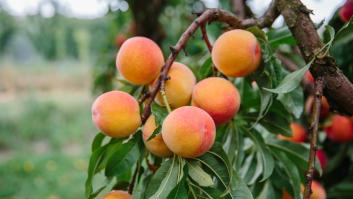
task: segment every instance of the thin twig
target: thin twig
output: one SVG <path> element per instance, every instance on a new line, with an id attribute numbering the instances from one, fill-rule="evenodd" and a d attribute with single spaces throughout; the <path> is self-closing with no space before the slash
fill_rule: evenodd
<path id="1" fill-rule="evenodd" d="M 314 105 L 312 113 L 311 122 L 309 130 L 310 134 L 310 152 L 308 162 L 308 166 L 306 174 L 306 183 L 304 191 L 304 199 L 309 199 L 312 191 L 311 190 L 311 186 L 313 179 L 314 168 L 316 155 L 317 147 L 318 131 L 318 127 L 320 115 L 321 103 L 321 99 L 323 91 L 323 82 L 322 77 L 318 77 L 315 81 L 315 96 Z"/>
<path id="2" fill-rule="evenodd" d="M 280 14 L 277 8 L 277 0 L 272 0 L 271 4 L 270 4 L 268 9 L 266 11 L 263 16 L 257 19 L 255 18 L 244 19 L 244 20 L 242 24 L 245 26 L 253 26 L 255 25 L 260 27 L 261 28 L 270 27 Z"/>
<path id="3" fill-rule="evenodd" d="M 128 187 L 128 193 L 132 194 L 133 190 L 135 185 L 136 179 L 140 170 L 141 164 L 139 160 L 136 165 L 136 167 L 130 183 Z"/>
<path id="4" fill-rule="evenodd" d="M 205 42 L 208 49 L 210 53 L 212 52 L 212 48 L 213 48 L 211 43 L 210 42 L 208 37 L 206 28 L 206 24 L 202 24 L 200 27 L 202 35 L 202 38 Z"/>

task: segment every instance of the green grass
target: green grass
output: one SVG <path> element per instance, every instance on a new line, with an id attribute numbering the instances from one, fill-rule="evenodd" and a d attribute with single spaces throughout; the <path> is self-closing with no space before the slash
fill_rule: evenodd
<path id="1" fill-rule="evenodd" d="M 71 65 L 59 68 L 46 67 L 34 67 L 30 70 L 11 66 L 0 69 L 0 74 L 8 79 L 2 78 L 0 89 L 0 199 L 75 199 L 84 198 L 84 186 L 90 150 L 90 144 L 97 131 L 91 121 L 91 114 L 90 110 L 92 101 L 89 85 L 90 77 L 89 67 Z"/>

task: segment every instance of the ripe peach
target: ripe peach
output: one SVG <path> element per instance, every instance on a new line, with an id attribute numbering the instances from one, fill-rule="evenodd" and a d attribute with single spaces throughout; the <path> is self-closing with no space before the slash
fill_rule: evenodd
<path id="1" fill-rule="evenodd" d="M 310 199 L 326 199 L 326 194 L 325 190 L 320 183 L 314 180 L 313 182 L 312 180 L 312 187 L 311 185 L 312 191 L 312 195 L 311 193 Z M 287 193 L 289 192 L 283 191 L 282 198 L 283 199 L 293 199 L 293 197 L 292 196 Z M 304 188 L 302 185 L 301 191 L 302 193 L 304 192 Z"/>
<path id="2" fill-rule="evenodd" d="M 119 190 L 114 190 L 108 193 L 104 196 L 103 195 L 103 199 L 131 199 L 131 195 L 128 192 Z"/>
<path id="3" fill-rule="evenodd" d="M 353 126 L 352 122 L 349 117 L 347 117 L 339 115 L 333 115 L 332 118 L 330 126 L 326 127 L 325 130 L 327 137 L 333 141 L 340 142 L 347 142 L 353 140 Z"/>
<path id="4" fill-rule="evenodd" d="M 125 79 L 134 84 L 139 85 L 143 85 L 148 84 L 154 80 L 159 74 L 160 70 L 164 63 L 164 60 L 162 52 L 156 43 L 149 39 L 144 37 L 132 37 L 124 42 L 121 47 L 117 55 L 116 60 L 116 65 L 120 73 Z"/>
<path id="5" fill-rule="evenodd" d="M 315 81 L 313 76 L 312 75 L 310 71 L 307 71 L 304 76 L 306 82 L 307 81 L 309 83 L 314 84 Z"/>
<path id="6" fill-rule="evenodd" d="M 228 76 L 234 77 L 238 77 L 245 76 L 255 71 L 258 67 L 261 61 L 261 49 L 259 44 L 255 36 L 251 32 L 244 30 L 239 29 L 235 29 L 224 33 L 215 41 L 212 52 L 212 60 L 218 70 L 224 74 Z"/>
<path id="7" fill-rule="evenodd" d="M 101 130 L 105 134 L 111 137 L 121 138 L 126 137 L 134 133 L 141 123 L 140 115 L 139 106 L 137 102 L 132 96 L 127 93 L 120 91 L 110 91 L 99 96 L 94 102 L 92 106 L 92 119 L 97 128 Z"/>
<path id="8" fill-rule="evenodd" d="M 185 106 L 176 109 L 169 114 L 165 119 L 162 125 L 162 136 L 164 141 L 169 149 L 176 154 L 183 157 L 190 158 L 201 156 L 211 148 L 213 144 L 215 139 L 216 129 L 214 122 L 207 112 L 199 108 L 191 106 Z"/>
<path id="9" fill-rule="evenodd" d="M 301 125 L 293 122 L 293 123 L 290 124 L 291 132 L 292 130 L 292 135 L 291 137 L 287 137 L 279 134 L 278 137 L 280 139 L 294 142 L 299 143 L 304 142 L 306 138 L 306 132 L 305 128 Z"/>
<path id="10" fill-rule="evenodd" d="M 327 117 L 328 116 L 330 111 L 330 107 L 326 97 L 324 96 L 323 95 L 321 101 L 320 118 L 322 119 Z M 305 111 L 307 115 L 310 115 L 313 109 L 314 100 L 314 96 L 309 96 L 306 101 L 305 106 Z"/>
<path id="11" fill-rule="evenodd" d="M 176 108 L 187 105 L 190 103 L 191 96 L 193 88 L 196 83 L 196 79 L 193 73 L 186 65 L 176 62 L 174 62 L 171 67 L 167 75 L 171 78 L 167 82 L 166 80 L 165 89 L 166 96 L 167 98 L 169 103 L 172 108 Z M 159 105 L 164 105 L 164 102 L 159 92 L 155 100 Z M 156 78 L 155 82 L 159 80 L 157 79 Z"/>
<path id="12" fill-rule="evenodd" d="M 160 157 L 168 157 L 172 155 L 173 153 L 169 150 L 164 142 L 161 134 L 160 134 L 148 141 L 147 142 L 148 139 L 152 134 L 155 129 L 156 129 L 155 118 L 152 114 L 147 120 L 143 128 L 143 137 L 144 143 L 147 149 L 153 154 Z"/>
<path id="13" fill-rule="evenodd" d="M 328 160 L 327 156 L 324 150 L 323 149 L 319 149 L 318 151 L 317 149 L 316 156 L 320 163 L 322 169 L 325 169 L 327 165 L 328 161 Z"/>
<path id="14" fill-rule="evenodd" d="M 341 7 L 339 11 L 339 15 L 342 21 L 344 22 L 348 22 L 352 16 L 353 14 L 353 0 L 347 0 L 345 4 Z"/>
<path id="15" fill-rule="evenodd" d="M 192 105 L 200 108 L 206 111 L 212 117 L 216 124 L 224 123 L 232 119 L 239 109 L 241 100 L 240 96 L 235 86 L 230 82 L 222 78 L 216 77 L 211 77 L 203 80 L 196 84 L 193 91 L 192 98 Z"/>

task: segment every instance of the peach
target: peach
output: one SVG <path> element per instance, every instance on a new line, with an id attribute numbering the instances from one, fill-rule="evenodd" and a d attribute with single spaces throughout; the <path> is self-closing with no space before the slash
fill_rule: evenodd
<path id="1" fill-rule="evenodd" d="M 152 114 L 147 120 L 143 128 L 143 140 L 146 147 L 148 151 L 149 151 L 153 154 L 159 157 L 168 157 L 172 155 L 173 154 L 168 148 L 164 142 L 161 134 L 159 134 L 150 140 L 147 139 L 152 135 L 153 131 L 157 128 L 155 122 L 155 118 Z"/>
<path id="2" fill-rule="evenodd" d="M 330 107 L 326 97 L 324 96 L 323 95 L 321 101 L 320 118 L 322 119 L 326 118 L 329 115 L 330 111 Z M 314 96 L 309 96 L 306 101 L 305 106 L 305 111 L 307 115 L 310 115 L 312 111 L 314 102 Z"/>
<path id="3" fill-rule="evenodd" d="M 165 83 L 165 90 L 166 96 L 170 105 L 172 108 L 176 108 L 187 105 L 190 103 L 191 96 L 193 88 L 196 83 L 196 79 L 193 73 L 186 65 L 176 62 L 174 62 L 171 67 L 167 75 L 171 78 Z M 164 104 L 163 100 L 159 92 L 155 100 L 158 104 L 163 106 Z M 156 78 L 155 83 L 159 80 L 157 79 Z"/>
<path id="4" fill-rule="evenodd" d="M 325 132 L 326 132 L 328 138 L 333 141 L 340 142 L 347 142 L 353 140 L 353 125 L 351 119 L 348 117 L 343 116 L 339 115 L 333 115 L 331 119 L 331 124 L 325 128 Z"/>
<path id="5" fill-rule="evenodd" d="M 92 106 L 92 119 L 97 128 L 101 130 L 105 134 L 108 136 L 118 138 L 126 137 L 134 133 L 141 124 L 140 113 L 138 102 L 129 94 L 121 91 L 110 91 L 99 96 L 94 102 Z"/>
<path id="6" fill-rule="evenodd" d="M 104 199 L 131 199 L 131 195 L 128 192 L 119 190 L 114 190 L 106 194 L 103 198 Z"/>
<path id="7" fill-rule="evenodd" d="M 328 159 L 326 154 L 324 150 L 323 149 L 319 149 L 318 151 L 317 149 L 316 156 L 320 163 L 322 169 L 325 169 L 328 163 Z"/>
<path id="8" fill-rule="evenodd" d="M 304 142 L 306 138 L 306 132 L 305 128 L 301 125 L 293 122 L 293 123 L 290 124 L 291 132 L 292 130 L 292 135 L 291 137 L 287 137 L 279 134 L 278 137 L 280 139 L 289 141 L 293 142 L 300 143 Z"/>
<path id="9" fill-rule="evenodd" d="M 207 152 L 212 146 L 214 144 L 216 131 L 215 123 L 214 122 L 209 114 L 203 110 L 199 108 L 191 106 L 185 106 L 176 109 L 169 114 L 165 119 L 162 125 L 162 136 L 164 141 L 169 149 L 176 154 L 183 157 L 188 158 L 192 158 L 200 156 Z"/>
<path id="10" fill-rule="evenodd" d="M 310 199 L 326 199 L 326 194 L 325 190 L 320 183 L 314 180 L 312 182 L 312 187 L 311 185 L 312 191 L 312 195 L 311 193 Z M 294 198 L 285 191 L 283 191 L 282 198 L 283 199 L 292 199 Z M 301 191 L 303 194 L 304 190 L 304 186 L 301 187 Z"/>
<path id="11" fill-rule="evenodd" d="M 314 84 L 315 80 L 310 71 L 307 71 L 304 76 L 305 81 L 309 83 Z"/>
<path id="12" fill-rule="evenodd" d="M 216 77 L 211 77 L 203 80 L 196 84 L 193 91 L 192 96 L 192 105 L 200 108 L 206 111 L 212 117 L 216 124 L 224 123 L 228 121 L 233 118 L 238 111 L 240 106 L 241 99 L 237 89 L 231 82 L 222 78 Z"/>
<path id="13" fill-rule="evenodd" d="M 133 84 L 140 85 L 145 85 L 151 83 L 158 76 L 161 69 L 164 63 L 164 58 L 161 50 L 156 43 L 149 39 L 144 37 L 132 37 L 124 42 L 121 47 L 117 55 L 116 60 L 116 65 L 118 70 L 123 77 L 127 80 Z"/>
<path id="14" fill-rule="evenodd" d="M 339 15 L 342 21 L 344 22 L 348 22 L 352 16 L 353 14 L 353 0 L 347 0 L 345 4 L 341 7 L 339 11 Z"/>
<path id="15" fill-rule="evenodd" d="M 235 77 L 239 77 L 246 76 L 256 70 L 260 64 L 261 60 L 261 49 L 259 44 L 255 36 L 251 32 L 244 30 L 239 29 L 235 29 L 224 33 L 215 41 L 212 52 L 212 60 L 218 70 L 224 74 L 228 76 Z"/>

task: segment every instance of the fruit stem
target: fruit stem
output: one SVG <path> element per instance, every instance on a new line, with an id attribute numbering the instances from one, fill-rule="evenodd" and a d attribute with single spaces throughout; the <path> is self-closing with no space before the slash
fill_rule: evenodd
<path id="1" fill-rule="evenodd" d="M 171 111 L 171 109 L 166 95 L 165 90 L 165 81 L 162 81 L 161 84 L 160 93 L 163 99 L 163 102 L 166 107 L 166 108 L 169 114 Z"/>

